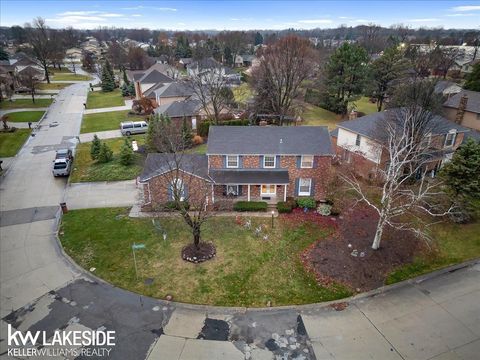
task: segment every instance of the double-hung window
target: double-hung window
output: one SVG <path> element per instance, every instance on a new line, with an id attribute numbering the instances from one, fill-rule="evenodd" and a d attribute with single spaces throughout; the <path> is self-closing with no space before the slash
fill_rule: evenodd
<path id="1" fill-rule="evenodd" d="M 238 168 L 239 163 L 239 159 L 238 155 L 227 155 L 226 158 L 226 167 L 229 168 Z"/>
<path id="2" fill-rule="evenodd" d="M 276 159 L 275 155 L 264 155 L 264 160 L 263 167 L 266 168 L 275 168 L 276 166 Z"/>
<path id="3" fill-rule="evenodd" d="M 445 141 L 445 147 L 450 147 L 454 145 L 456 136 L 456 132 L 455 130 L 451 130 L 446 136 Z"/>
<path id="4" fill-rule="evenodd" d="M 300 178 L 299 181 L 299 188 L 298 195 L 301 196 L 310 196 L 311 194 L 311 178 Z"/>
<path id="5" fill-rule="evenodd" d="M 301 168 L 313 168 L 314 156 L 312 155 L 302 155 L 301 160 Z"/>

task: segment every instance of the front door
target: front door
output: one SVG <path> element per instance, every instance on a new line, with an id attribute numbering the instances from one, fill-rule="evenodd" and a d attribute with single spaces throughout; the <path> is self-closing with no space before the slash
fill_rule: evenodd
<path id="1" fill-rule="evenodd" d="M 276 193 L 276 185 L 264 184 L 261 187 L 261 195 L 269 196 L 277 194 Z"/>

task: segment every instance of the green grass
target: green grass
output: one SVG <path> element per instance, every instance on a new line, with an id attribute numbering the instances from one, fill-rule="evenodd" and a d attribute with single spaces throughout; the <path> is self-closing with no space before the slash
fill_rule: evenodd
<path id="1" fill-rule="evenodd" d="M 270 228 L 270 219 L 252 219 L 253 226 L 264 225 L 264 232 L 270 236 L 267 241 L 253 235 L 253 231 L 236 224 L 234 217 L 217 217 L 209 219 L 202 229 L 202 240 L 213 241 L 217 250 L 217 257 L 200 265 L 184 262 L 180 256 L 182 247 L 191 242 L 191 233 L 181 218 L 160 218 L 159 223 L 167 233 L 167 241 L 157 232 L 150 219 L 128 219 L 128 209 L 117 208 L 113 209 L 94 209 L 70 211 L 63 216 L 61 241 L 66 251 L 78 264 L 87 269 L 95 267 L 95 274 L 116 286 L 149 296 L 163 298 L 170 293 L 174 300 L 182 302 L 228 306 L 266 306 L 267 301 L 271 301 L 272 305 L 303 304 L 337 299 L 351 295 L 343 286 L 333 284 L 327 288 L 318 285 L 313 275 L 305 271 L 298 255 L 313 242 L 328 235 L 330 231 L 312 223 L 290 224 L 277 220 L 275 229 Z M 145 243 L 146 248 L 136 252 L 139 275 L 139 280 L 135 278 L 131 246 L 133 242 Z M 143 284 L 146 278 L 154 279 L 152 285 Z"/>
<path id="2" fill-rule="evenodd" d="M 66 67 L 63 67 L 63 65 L 60 70 L 57 68 L 52 67 L 48 67 L 49 74 L 52 75 L 58 74 L 60 73 L 65 74 L 69 74 L 73 73 Z"/>
<path id="3" fill-rule="evenodd" d="M 207 148 L 207 144 L 200 144 L 202 145 L 195 146 L 192 148 L 185 151 L 185 153 L 190 154 L 206 154 Z"/>
<path id="4" fill-rule="evenodd" d="M 97 132 L 102 131 L 119 129 L 120 125 L 120 122 L 129 121 L 135 121 L 144 120 L 144 117 L 138 116 L 128 116 L 128 110 L 124 111 L 119 111 L 99 113 L 89 114 L 84 115 L 83 118 L 80 132 L 83 133 Z"/>
<path id="5" fill-rule="evenodd" d="M 337 123 L 339 118 L 336 114 L 320 107 L 309 104 L 306 104 L 306 108 L 302 115 L 303 120 L 302 125 L 319 126 L 327 126 L 331 130 L 335 129 Z"/>
<path id="6" fill-rule="evenodd" d="M 92 79 L 92 77 L 85 75 L 69 73 L 58 73 L 60 74 L 55 74 L 52 79 L 52 80 L 57 81 L 87 81 Z"/>
<path id="7" fill-rule="evenodd" d="M 35 99 L 35 103 L 32 102 L 32 99 L 17 99 L 13 101 L 12 102 L 3 100 L 5 101 L 0 102 L 0 109 L 11 109 L 30 108 L 47 107 L 52 103 L 52 99 Z"/>
<path id="8" fill-rule="evenodd" d="M 104 92 L 100 91 L 88 92 L 87 105 L 87 109 L 102 108 L 109 107 L 124 106 L 125 104 L 124 100 L 121 95 L 121 90 L 117 89 L 111 92 Z"/>
<path id="9" fill-rule="evenodd" d="M 35 122 L 39 121 L 45 112 L 43 111 L 22 111 L 20 112 L 15 112 L 7 114 L 8 118 L 8 122 Z"/>
<path id="10" fill-rule="evenodd" d="M 107 163 L 102 164 L 92 160 L 90 154 L 91 142 L 86 143 L 82 143 L 77 146 L 73 167 L 73 171 L 70 175 L 70 182 L 84 182 L 107 181 L 117 181 L 134 179 L 139 175 L 143 167 L 143 162 L 144 158 L 140 153 L 135 153 L 135 160 L 132 165 L 126 166 L 120 164 L 118 157 L 120 149 L 124 142 L 125 137 L 112 139 L 102 140 L 111 148 L 114 154 L 114 159 Z M 130 136 L 130 140 L 136 140 L 140 146 L 145 143 L 145 137 L 142 135 Z"/>
<path id="11" fill-rule="evenodd" d="M 72 83 L 49 83 L 51 84 L 45 83 L 41 83 L 37 85 L 37 89 L 40 90 L 59 90 L 63 89 L 68 86 L 72 85 Z"/>
<path id="12" fill-rule="evenodd" d="M 31 131 L 30 129 L 18 129 L 14 132 L 10 133 L 0 132 L 0 157 L 10 157 L 15 156 L 20 149 L 23 145 L 29 136 Z"/>
<path id="13" fill-rule="evenodd" d="M 361 97 L 360 99 L 354 102 L 355 105 L 358 111 L 366 114 L 366 115 L 377 112 L 377 107 L 376 103 L 372 103 L 370 102 L 368 97 Z M 350 104 L 351 107 L 354 104 Z"/>
<path id="14" fill-rule="evenodd" d="M 386 283 L 390 284 L 404 280 L 461 262 L 480 257 L 480 222 L 462 225 L 450 223 L 444 223 L 436 225 L 433 229 L 431 235 L 434 239 L 437 250 L 435 253 L 427 256 L 417 256 L 413 263 L 400 267 L 388 275 Z"/>

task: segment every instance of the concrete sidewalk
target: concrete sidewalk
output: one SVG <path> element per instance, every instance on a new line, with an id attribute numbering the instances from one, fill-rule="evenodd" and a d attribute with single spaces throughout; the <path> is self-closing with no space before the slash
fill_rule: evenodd
<path id="1" fill-rule="evenodd" d="M 99 139 L 106 139 L 117 138 L 122 137 L 120 130 L 111 130 L 107 131 L 103 131 L 94 133 L 88 133 L 80 134 L 79 136 L 81 144 L 82 143 L 87 142 L 91 142 L 93 139 L 94 135 L 97 135 Z"/>
<path id="2" fill-rule="evenodd" d="M 137 188 L 135 180 L 127 180 L 129 181 L 106 182 L 72 183 L 67 187 L 65 201 L 69 209 L 99 208 L 106 207 L 124 207 L 133 206 L 137 200 L 139 192 Z"/>
<path id="3" fill-rule="evenodd" d="M 125 104 L 124 106 L 110 107 L 104 108 L 88 109 L 84 110 L 84 114 L 92 114 L 97 113 L 112 112 L 117 111 L 132 110 L 133 100 L 125 100 Z"/>

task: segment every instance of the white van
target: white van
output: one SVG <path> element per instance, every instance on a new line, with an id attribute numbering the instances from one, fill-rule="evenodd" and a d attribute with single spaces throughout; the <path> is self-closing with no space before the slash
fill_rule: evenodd
<path id="1" fill-rule="evenodd" d="M 133 122 L 121 122 L 120 126 L 121 134 L 125 136 L 129 136 L 133 134 L 137 134 L 146 133 L 148 128 L 148 123 L 145 121 L 137 121 Z"/>

